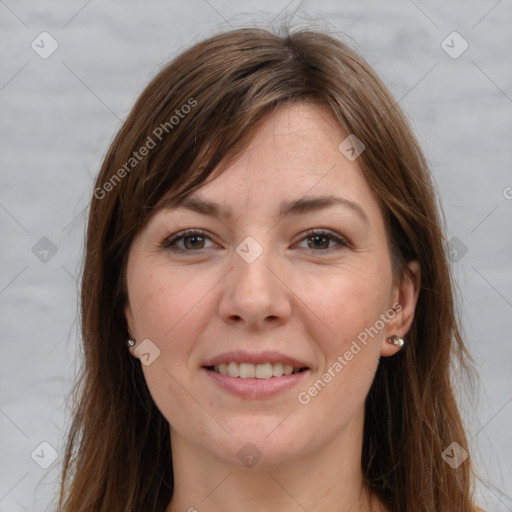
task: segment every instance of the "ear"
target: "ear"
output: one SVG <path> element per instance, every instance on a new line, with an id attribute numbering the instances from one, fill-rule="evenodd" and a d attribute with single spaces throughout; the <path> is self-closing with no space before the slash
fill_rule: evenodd
<path id="1" fill-rule="evenodd" d="M 419 295 L 421 284 L 421 269 L 418 261 L 411 261 L 408 265 L 401 282 L 395 286 L 392 296 L 393 300 L 391 307 L 395 314 L 386 325 L 385 336 L 382 341 L 381 352 L 381 356 L 387 357 L 396 354 L 400 349 L 387 341 L 393 334 L 400 338 L 404 338 L 409 331 L 413 321 L 416 306 Z"/>

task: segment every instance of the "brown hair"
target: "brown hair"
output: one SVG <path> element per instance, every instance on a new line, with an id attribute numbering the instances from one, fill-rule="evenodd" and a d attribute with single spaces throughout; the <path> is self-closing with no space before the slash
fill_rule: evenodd
<path id="1" fill-rule="evenodd" d="M 160 71 L 144 90 L 111 145 L 98 176 L 90 208 L 81 294 L 81 319 L 84 365 L 73 392 L 74 408 L 65 455 L 59 503 L 59 512 L 163 511 L 173 495 L 173 474 L 168 423 L 150 397 L 139 362 L 126 349 L 128 334 L 124 311 L 126 298 L 125 267 L 131 242 L 160 206 L 164 197 L 180 200 L 204 184 L 230 158 L 242 150 L 250 130 L 276 107 L 291 101 L 318 101 L 328 106 L 343 131 L 356 135 L 367 147 L 357 161 L 381 203 L 385 215 L 396 277 L 404 275 L 406 262 L 416 258 L 421 266 L 421 287 L 414 321 L 406 340 L 406 348 L 393 357 L 381 358 L 366 404 L 362 468 L 369 490 L 377 495 L 392 511 L 473 512 L 473 469 L 469 458 L 455 469 L 442 459 L 442 452 L 454 441 L 469 451 L 450 378 L 453 361 L 463 370 L 469 370 L 471 361 L 462 338 L 454 300 L 453 283 L 445 251 L 440 214 L 428 166 L 409 125 L 390 93 L 361 56 L 338 38 L 317 30 L 288 31 L 280 35 L 256 27 L 226 31 L 193 46 Z"/>

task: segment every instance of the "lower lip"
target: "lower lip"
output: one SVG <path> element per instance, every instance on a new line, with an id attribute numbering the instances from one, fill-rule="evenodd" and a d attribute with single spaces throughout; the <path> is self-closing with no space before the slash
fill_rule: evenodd
<path id="1" fill-rule="evenodd" d="M 310 373 L 309 369 L 295 374 L 287 375 L 265 379 L 251 378 L 246 379 L 237 377 L 233 377 L 202 368 L 215 384 L 229 392 L 243 398 L 261 398 L 274 396 L 283 391 L 291 388 L 300 382 Z"/>

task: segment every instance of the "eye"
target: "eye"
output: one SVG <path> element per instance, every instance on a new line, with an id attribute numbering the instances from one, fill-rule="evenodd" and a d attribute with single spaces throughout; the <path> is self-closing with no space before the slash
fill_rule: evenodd
<path id="1" fill-rule="evenodd" d="M 164 241 L 161 245 L 162 248 L 178 252 L 191 252 L 191 250 L 204 249 L 204 239 L 211 239 L 204 232 L 200 230 L 191 229 L 177 233 Z M 179 244 L 178 242 L 184 242 L 184 246 Z"/>
<path id="2" fill-rule="evenodd" d="M 305 234 L 307 235 L 300 240 L 312 241 L 312 243 L 308 243 L 308 247 L 305 249 L 315 252 L 330 252 L 334 247 L 329 247 L 330 241 L 334 241 L 338 246 L 345 247 L 349 247 L 350 244 L 342 237 L 331 231 L 327 230 L 310 230 Z"/>
<path id="3" fill-rule="evenodd" d="M 190 252 L 197 250 L 205 249 L 204 244 L 204 240 L 212 240 L 204 231 L 195 229 L 190 229 L 175 234 L 162 242 L 161 248 L 176 252 Z M 306 250 L 317 252 L 327 252 L 335 249 L 329 246 L 331 241 L 334 241 L 337 246 L 344 247 L 349 247 L 350 245 L 344 238 L 329 230 L 309 230 L 301 240 L 312 240 L 311 244 L 308 243 Z"/>

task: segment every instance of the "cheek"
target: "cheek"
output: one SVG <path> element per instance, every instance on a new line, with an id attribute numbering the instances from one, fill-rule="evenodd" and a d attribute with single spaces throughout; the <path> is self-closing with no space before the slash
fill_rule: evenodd
<path id="1" fill-rule="evenodd" d="M 312 290 L 315 299 L 313 308 L 329 328 L 330 335 L 325 336 L 325 328 L 314 335 L 323 354 L 325 367 L 319 377 L 302 397 L 303 404 L 306 400 L 319 415 L 325 407 L 338 411 L 337 422 L 343 423 L 360 409 L 371 386 L 379 362 L 382 338 L 384 334 L 384 324 L 381 319 L 387 310 L 391 287 L 390 267 L 384 262 L 373 261 L 344 269 L 335 277 Z"/>
<path id="2" fill-rule="evenodd" d="M 310 334 L 315 340 L 321 354 L 322 366 L 308 388 L 301 389 L 302 394 L 297 397 L 300 404 L 308 408 L 308 417 L 313 418 L 324 416 L 327 410 L 332 412 L 332 426 L 334 430 L 348 423 L 352 417 L 360 411 L 370 388 L 379 362 L 383 330 L 373 330 L 381 315 L 385 313 L 386 299 L 385 287 L 379 287 L 375 281 L 369 277 L 362 279 L 359 274 L 349 275 L 345 274 L 341 279 L 331 281 L 328 293 L 318 288 L 314 306 L 323 322 Z M 329 333 L 326 337 L 326 324 Z"/>
<path id="3" fill-rule="evenodd" d="M 338 352 L 367 329 L 373 326 L 386 311 L 391 290 L 391 280 L 388 274 L 382 266 L 361 265 L 357 267 L 343 268 L 340 272 L 321 280 L 310 280 L 308 288 L 305 302 L 314 314 L 322 320 L 324 335 L 326 330 L 330 334 L 325 338 L 314 338 L 326 340 L 328 352 L 332 355 L 333 350 Z"/>
<path id="4" fill-rule="evenodd" d="M 159 342 L 166 346 L 177 338 L 176 333 L 184 329 L 185 323 L 190 330 L 190 319 L 194 317 L 197 321 L 195 313 L 199 310 L 201 301 L 206 292 L 210 287 L 206 281 L 195 278 L 188 273 L 173 272 L 163 266 L 148 271 L 139 273 L 137 281 L 133 286 L 130 296 L 130 301 L 134 317 L 135 324 L 140 336 L 146 337 Z"/>
<path id="5" fill-rule="evenodd" d="M 194 342 L 204 329 L 201 319 L 205 316 L 201 306 L 201 300 L 211 286 L 202 279 L 181 273 L 171 272 L 163 266 L 156 266 L 152 269 L 147 271 L 134 269 L 137 279 L 131 281 L 130 299 L 136 330 L 140 340 L 148 338 L 160 349 L 160 355 L 148 366 L 142 365 L 145 380 L 153 400 L 172 427 L 180 427 L 183 418 L 194 417 L 198 431 L 207 431 L 208 418 L 198 414 L 197 403 L 191 399 L 189 392 L 192 386 L 188 379 L 192 362 L 191 353 L 194 347 Z"/>

